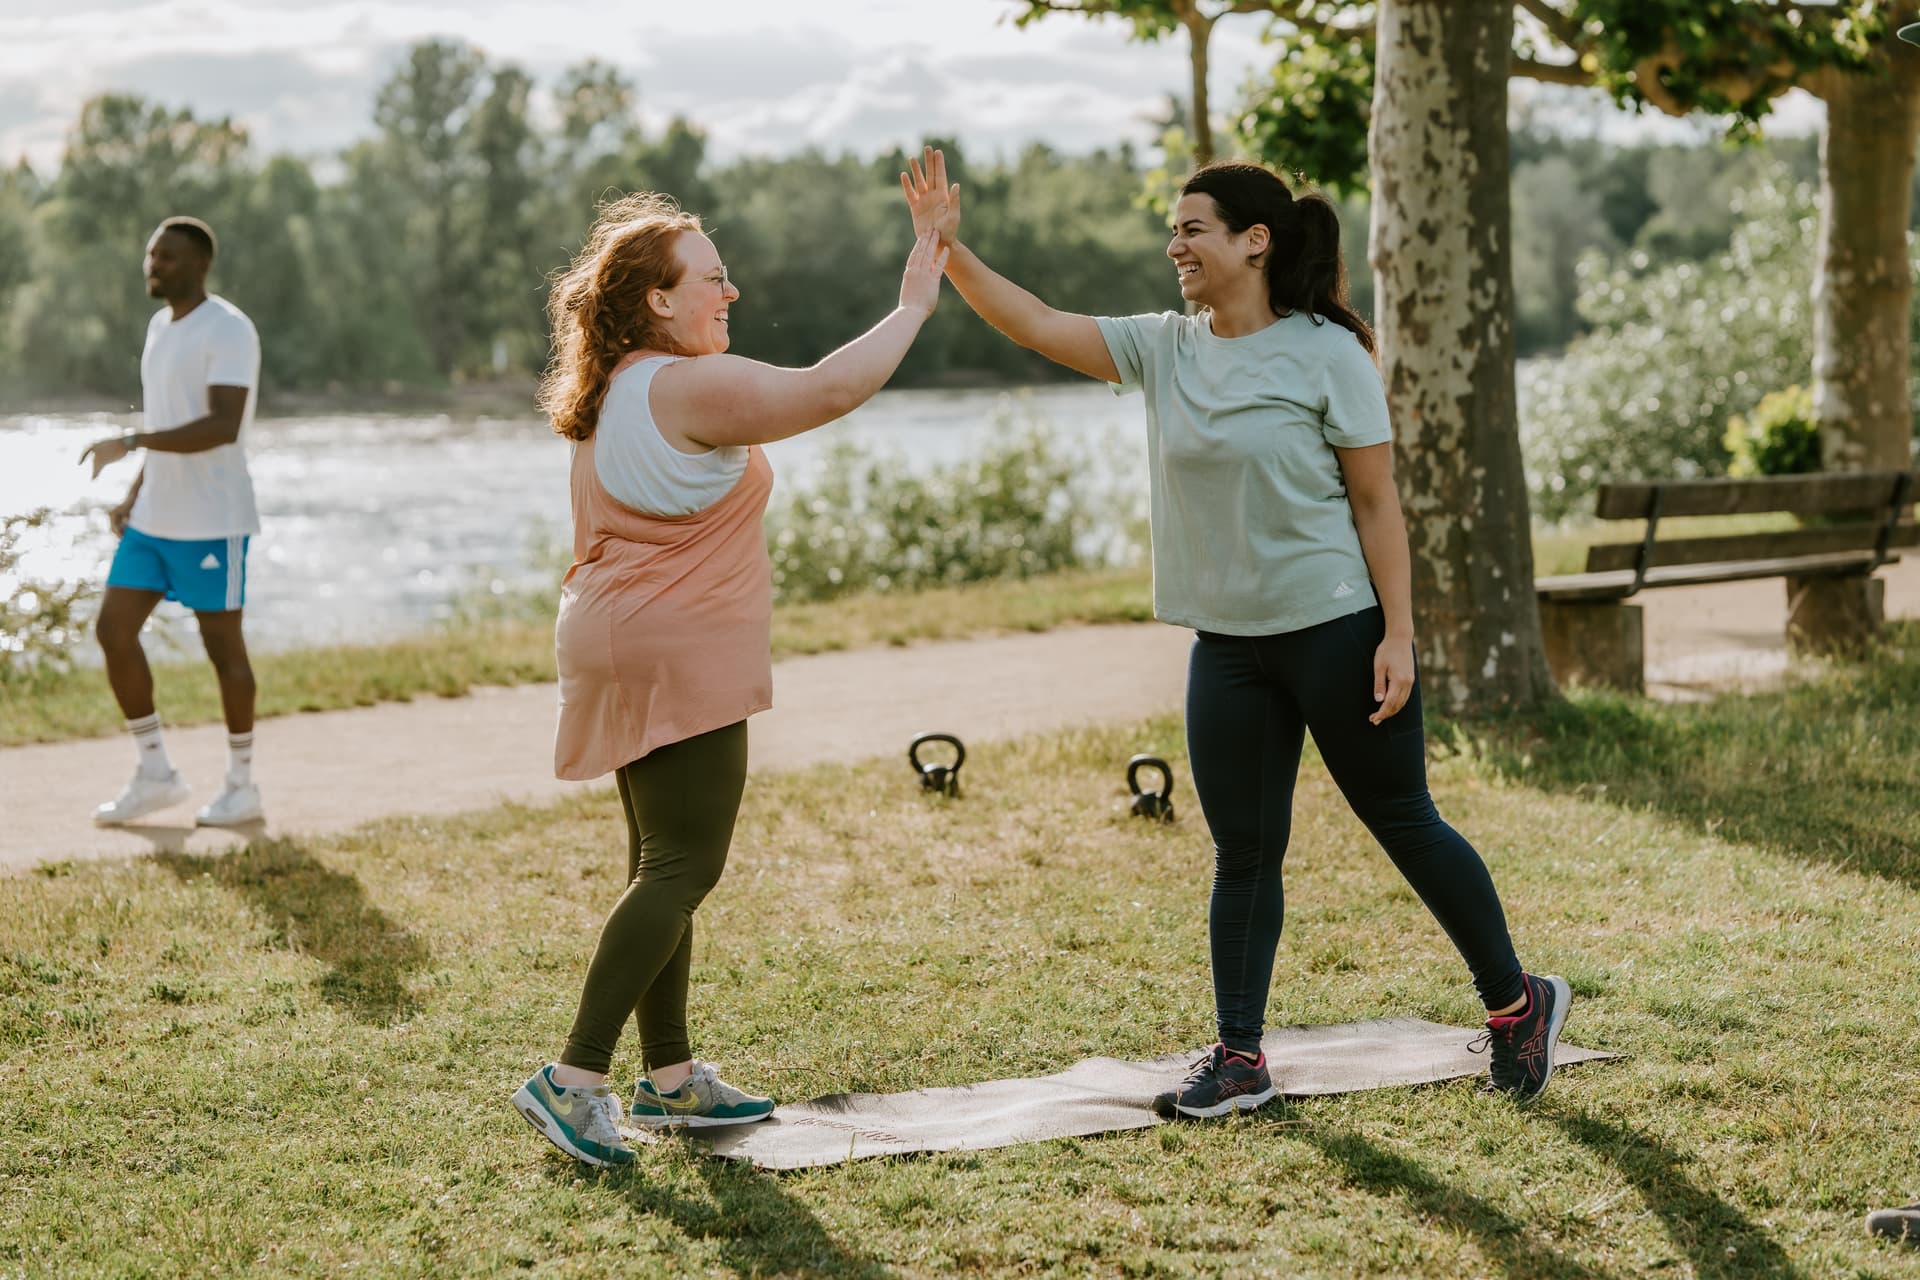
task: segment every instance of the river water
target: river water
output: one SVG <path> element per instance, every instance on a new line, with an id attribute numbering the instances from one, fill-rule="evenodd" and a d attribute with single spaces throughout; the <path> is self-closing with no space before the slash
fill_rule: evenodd
<path id="1" fill-rule="evenodd" d="M 258 419 L 246 440 L 264 528 L 249 555 L 247 625 L 250 643 L 261 650 L 369 640 L 420 630 L 479 592 L 513 592 L 551 584 L 550 545 L 568 538 L 567 448 L 531 410 L 525 416 L 457 418 L 443 415 L 353 414 Z M 908 468 L 929 469 L 975 457 L 1011 430 L 1039 426 L 1086 463 L 1087 483 L 1144 489 L 1142 407 L 1137 397 L 1117 397 L 1101 385 L 1086 383 L 1008 391 L 885 391 L 840 422 L 767 448 L 778 486 L 807 486 L 828 446 L 839 440 Z M 0 415 L 0 516 L 50 508 L 51 524 L 29 534 L 20 571 L 30 578 L 103 580 L 115 546 L 105 510 L 126 495 L 137 461 L 121 462 L 93 481 L 76 461 L 87 442 L 139 426 L 137 415 Z M 162 618 L 188 616 L 169 603 Z M 0 592 L 18 587 L 0 576 Z"/>

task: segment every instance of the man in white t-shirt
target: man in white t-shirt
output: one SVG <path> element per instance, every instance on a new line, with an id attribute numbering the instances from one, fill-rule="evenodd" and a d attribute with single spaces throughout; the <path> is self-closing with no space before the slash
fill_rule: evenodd
<path id="1" fill-rule="evenodd" d="M 205 289 L 216 246 L 210 227 L 196 218 L 176 217 L 164 220 L 146 245 L 145 268 L 149 295 L 166 303 L 149 322 L 141 364 L 145 429 L 93 443 L 82 455 L 97 477 L 103 468 L 137 449 L 147 449 L 146 463 L 124 502 L 110 511 L 111 525 L 120 538 L 96 628 L 110 684 L 139 749 L 137 771 L 118 797 L 96 809 L 97 824 L 120 825 L 183 802 L 191 790 L 168 759 L 153 698 L 152 674 L 138 635 L 162 599 L 175 599 L 193 610 L 219 685 L 231 750 L 223 788 L 196 816 L 203 826 L 241 826 L 263 818 L 260 794 L 250 774 L 256 688 L 242 633 L 246 547 L 260 525 L 240 434 L 253 418 L 260 366 L 260 344 L 252 322 L 232 304 Z"/>

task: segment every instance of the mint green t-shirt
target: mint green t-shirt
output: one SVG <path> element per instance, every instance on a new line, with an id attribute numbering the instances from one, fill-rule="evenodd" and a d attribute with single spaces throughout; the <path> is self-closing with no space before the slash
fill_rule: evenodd
<path id="1" fill-rule="evenodd" d="M 1121 378 L 1115 392 L 1141 387 L 1146 398 L 1154 612 L 1168 623 L 1229 635 L 1266 635 L 1301 630 L 1377 604 L 1334 447 L 1369 447 L 1392 439 L 1381 375 L 1353 333 L 1337 324 L 1296 312 L 1245 338 L 1215 337 L 1208 316 L 1168 313 L 1096 318 Z"/>

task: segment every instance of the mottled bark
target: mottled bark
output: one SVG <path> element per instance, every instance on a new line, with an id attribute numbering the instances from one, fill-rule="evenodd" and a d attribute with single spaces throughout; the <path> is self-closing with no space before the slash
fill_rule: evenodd
<path id="1" fill-rule="evenodd" d="M 1822 211 L 1814 286 L 1814 408 L 1820 431 L 1823 466 L 1835 470 L 1894 468 L 1908 464 L 1914 420 L 1908 386 L 1912 284 L 1907 232 L 1920 126 L 1920 51 L 1890 39 L 1884 74 L 1825 72 L 1808 85 L 1826 102 L 1828 119 L 1821 146 Z M 1908 5 L 1897 18 L 1911 18 L 1915 6 Z"/>
<path id="2" fill-rule="evenodd" d="M 1519 445 L 1514 387 L 1507 100 L 1512 13 L 1510 0 L 1382 0 L 1378 18 L 1373 112 L 1369 143 L 1373 182 L 1371 252 L 1382 363 L 1395 430 L 1395 461 L 1412 544 L 1417 650 L 1429 698 L 1442 709 L 1473 711 L 1532 704 L 1553 696 L 1534 591 L 1528 505 Z"/>

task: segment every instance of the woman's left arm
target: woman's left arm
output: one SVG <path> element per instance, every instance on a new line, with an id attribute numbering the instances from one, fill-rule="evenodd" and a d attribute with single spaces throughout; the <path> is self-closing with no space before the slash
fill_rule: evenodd
<path id="1" fill-rule="evenodd" d="M 1385 636 L 1374 658 L 1374 696 L 1380 707 L 1368 720 L 1379 725 L 1401 710 L 1411 693 L 1415 676 L 1409 539 L 1393 479 L 1391 444 L 1384 443 L 1358 448 L 1335 448 L 1368 570 L 1385 616 Z"/>

